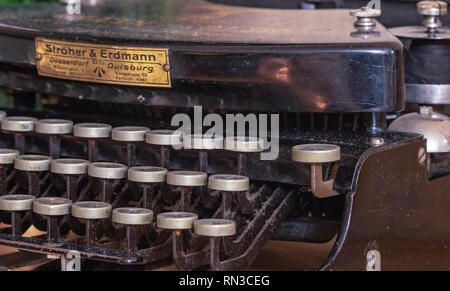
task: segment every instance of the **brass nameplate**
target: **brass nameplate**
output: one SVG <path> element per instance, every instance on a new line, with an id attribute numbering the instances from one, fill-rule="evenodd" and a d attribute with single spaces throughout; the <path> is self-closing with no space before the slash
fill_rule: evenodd
<path id="1" fill-rule="evenodd" d="M 39 75 L 57 78 L 81 81 L 122 85 L 144 86 L 157 87 L 171 87 L 169 56 L 168 49 L 101 45 L 93 44 L 58 41 L 40 38 L 35 38 L 36 52 L 36 61 Z"/>

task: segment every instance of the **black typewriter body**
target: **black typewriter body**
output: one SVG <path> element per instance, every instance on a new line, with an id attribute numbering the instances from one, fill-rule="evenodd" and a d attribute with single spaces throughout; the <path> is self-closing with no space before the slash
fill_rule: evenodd
<path id="1" fill-rule="evenodd" d="M 12 104 L 3 109 L 8 116 L 27 116 L 39 119 L 62 119 L 80 123 L 101 123 L 113 126 L 139 126 L 157 130 L 175 130 L 170 118 L 179 112 L 194 117 L 194 106 L 201 106 L 203 114 L 214 113 L 225 118 L 227 114 L 263 114 L 279 116 L 279 154 L 275 160 L 261 160 L 259 151 L 176 149 L 147 141 L 121 141 L 106 137 L 93 138 L 69 133 L 57 134 L 1 129 L 0 148 L 17 150 L 20 155 L 41 155 L 53 159 L 83 159 L 93 163 L 106 162 L 124 165 L 128 169 L 140 166 L 158 167 L 173 171 L 197 171 L 209 176 L 224 174 L 248 177 L 248 190 L 230 191 L 213 189 L 207 183 L 191 186 L 174 183 L 129 180 L 130 174 L 109 178 L 91 173 L 61 174 L 50 169 L 26 171 L 12 163 L 0 166 L 0 195 L 25 194 L 40 198 L 63 198 L 75 202 L 96 201 L 111 205 L 112 210 L 120 208 L 141 208 L 153 211 L 152 221 L 145 224 L 128 225 L 107 218 L 95 220 L 81 219 L 67 213 L 56 216 L 40 214 L 33 210 L 14 212 L 1 210 L 0 244 L 61 259 L 64 270 L 75 252 L 81 256 L 82 268 L 157 269 L 173 265 L 182 270 L 242 270 L 250 267 L 268 240 L 317 243 L 336 241 L 319 270 L 369 270 L 373 253 L 381 255 L 382 270 L 449 269 L 448 235 L 450 170 L 447 156 L 432 159 L 426 152 L 426 139 L 420 134 L 387 131 L 387 115 L 405 110 L 404 45 L 379 22 L 371 32 L 356 30 L 355 20 L 346 9 L 307 10 L 243 7 L 199 0 L 185 1 L 170 0 L 100 1 L 95 5 L 81 3 L 81 15 L 67 15 L 64 5 L 44 3 L 0 8 L 0 86 L 6 88 Z M 37 39 L 58 43 L 132 50 L 146 48 L 167 50 L 168 64 L 157 63 L 169 78 L 166 87 L 124 84 L 117 82 L 104 83 L 102 76 L 90 82 L 63 75 L 50 77 L 37 68 L 44 56 L 37 54 Z M 208 236 L 190 229 L 164 229 L 158 227 L 157 214 L 172 212 L 192 212 L 200 219 L 226 219 L 235 222 L 235 232 L 228 236 Z M 329 162 L 301 162 L 293 160 L 293 147 L 305 144 L 331 144 L 340 148 L 340 158 Z M 320 198 L 312 185 L 314 177 L 321 181 L 332 182 L 333 195 Z M 23 236 L 30 224 L 43 233 L 35 236 Z M 126 63 L 128 56 L 111 52 L 105 59 L 118 57 Z M 49 45 L 48 54 L 56 53 L 56 49 Z M 70 59 L 83 61 L 83 54 Z"/>

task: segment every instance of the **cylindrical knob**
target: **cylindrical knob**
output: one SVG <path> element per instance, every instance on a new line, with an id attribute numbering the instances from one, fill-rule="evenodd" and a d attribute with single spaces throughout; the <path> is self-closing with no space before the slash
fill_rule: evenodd
<path id="1" fill-rule="evenodd" d="M 193 171 L 170 171 L 167 175 L 167 184 L 177 186 L 203 186 L 207 184 L 207 174 L 203 172 Z"/>
<path id="2" fill-rule="evenodd" d="M 133 126 L 125 126 L 121 127 L 117 127 L 112 129 L 112 139 L 117 141 L 132 142 L 136 142 L 145 141 L 147 131 L 148 132 L 149 132 L 149 128 L 145 127 Z"/>
<path id="3" fill-rule="evenodd" d="M 167 212 L 165 213 L 161 213 L 157 215 L 157 227 L 163 229 L 180 230 L 187 229 L 191 229 L 194 227 L 194 223 L 198 218 L 197 214 L 186 212 Z"/>
<path id="4" fill-rule="evenodd" d="M 341 159 L 341 154 L 340 147 L 336 145 L 330 144 L 304 144 L 302 145 L 297 145 L 292 148 L 292 160 L 299 162 L 306 163 L 327 163 L 337 161 Z"/>
<path id="5" fill-rule="evenodd" d="M 213 237 L 233 236 L 236 232 L 236 226 L 235 222 L 231 220 L 221 219 L 199 219 L 201 220 L 196 220 L 194 224 L 194 228 L 195 234 L 204 236 Z"/>
<path id="6" fill-rule="evenodd" d="M 86 138 L 106 138 L 110 136 L 111 128 L 111 126 L 107 124 L 97 123 L 81 123 L 74 125 L 73 130 L 73 132 L 74 136 Z"/>
<path id="7" fill-rule="evenodd" d="M 43 215 L 50 216 L 58 216 L 65 215 L 69 214 L 71 209 L 72 201 L 68 199 L 57 197 L 45 197 L 36 199 L 33 203 L 33 212 Z"/>
<path id="8" fill-rule="evenodd" d="M 151 224 L 153 217 L 153 213 L 150 209 L 138 208 L 126 207 L 128 208 L 117 208 L 113 210 L 112 218 L 112 222 L 115 223 L 127 225 L 138 225 Z"/>
<path id="9" fill-rule="evenodd" d="M 30 132 L 34 130 L 35 124 L 37 120 L 36 118 L 30 117 L 13 116 L 11 117 L 7 117 L 2 120 L 1 121 L 1 126 L 2 130 L 4 130 L 16 132 Z"/>
<path id="10" fill-rule="evenodd" d="M 0 149 L 0 164 L 13 164 L 16 157 L 19 156 L 19 151 L 11 149 Z"/>
<path id="11" fill-rule="evenodd" d="M 259 152 L 264 151 L 265 147 L 263 139 L 258 138 L 254 137 L 238 136 L 234 136 L 232 137 L 226 137 L 225 140 L 225 149 L 230 151 L 241 152 Z"/>
<path id="12" fill-rule="evenodd" d="M 236 175 L 217 174 L 209 177 L 208 188 L 213 190 L 224 191 L 247 191 L 249 188 L 249 178 L 244 176 Z"/>
<path id="13" fill-rule="evenodd" d="M 190 135 L 184 136 L 183 143 L 185 149 L 211 150 L 216 149 L 223 149 L 223 137 L 219 136 L 206 135 L 198 134 L 192 134 L 194 135 Z"/>
<path id="14" fill-rule="evenodd" d="M 112 209 L 112 205 L 104 202 L 92 201 L 85 201 L 81 202 L 77 202 L 72 205 L 72 216 L 79 218 L 86 219 L 105 219 L 111 217 Z"/>
<path id="15" fill-rule="evenodd" d="M 51 164 L 51 172 L 59 174 L 68 175 L 79 175 L 86 174 L 89 163 L 89 161 L 81 159 L 61 158 L 63 159 L 57 159 L 52 161 Z"/>
<path id="16" fill-rule="evenodd" d="M 15 158 L 14 167 L 19 170 L 26 171 L 47 171 L 50 169 L 51 159 L 50 157 L 41 155 L 21 155 Z"/>
<path id="17" fill-rule="evenodd" d="M 174 146 L 181 145 L 182 143 L 183 135 L 181 131 L 167 130 L 152 130 L 146 134 L 146 143 L 155 145 L 168 146 Z"/>
<path id="18" fill-rule="evenodd" d="M 128 180 L 135 182 L 142 183 L 154 183 L 165 182 L 166 180 L 167 169 L 161 167 L 147 166 L 138 166 L 134 167 L 131 167 L 128 171 Z"/>
<path id="19" fill-rule="evenodd" d="M 43 119 L 37 121 L 35 127 L 35 131 L 39 133 L 48 134 L 68 134 L 72 132 L 73 126 L 73 122 L 69 120 L 55 119 Z"/>
<path id="20" fill-rule="evenodd" d="M 127 168 L 125 165 L 117 163 L 101 162 L 96 162 L 94 163 L 90 163 L 88 167 L 88 175 L 93 177 L 105 179 L 122 179 L 126 177 L 127 173 Z"/>
<path id="21" fill-rule="evenodd" d="M 422 1 L 417 3 L 417 9 L 418 13 L 424 16 L 422 24 L 429 29 L 430 32 L 433 32 L 437 28 L 442 26 L 441 20 L 440 22 L 439 16 L 447 14 L 447 3 L 442 1 Z"/>
<path id="22" fill-rule="evenodd" d="M 354 24 L 355 28 L 362 31 L 371 31 L 376 25 L 375 17 L 379 17 L 381 15 L 381 11 L 377 9 L 372 9 L 365 6 L 364 6 L 359 9 L 351 10 L 350 13 L 351 16 L 357 17 L 357 19 Z"/>
<path id="23" fill-rule="evenodd" d="M 14 194 L 12 195 L 8 195 L 0 196 L 0 210 L 7 211 L 24 211 L 31 210 L 32 208 L 33 202 L 35 199 L 35 197 L 31 195 L 18 194 Z"/>

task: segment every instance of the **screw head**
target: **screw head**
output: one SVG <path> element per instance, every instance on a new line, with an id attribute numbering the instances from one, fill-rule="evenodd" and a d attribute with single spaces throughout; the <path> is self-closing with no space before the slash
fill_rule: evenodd
<path id="1" fill-rule="evenodd" d="M 139 95 L 137 98 L 137 100 L 139 103 L 143 103 L 146 99 L 143 95 Z"/>
<path id="2" fill-rule="evenodd" d="M 43 56 L 42 55 L 41 53 L 37 53 L 35 57 L 35 59 L 39 61 L 40 60 L 41 60 Z"/>
<path id="3" fill-rule="evenodd" d="M 164 64 L 163 66 L 163 70 L 167 72 L 169 72 L 171 68 L 172 67 L 168 64 Z"/>
<path id="4" fill-rule="evenodd" d="M 378 146 L 383 144 L 385 143 L 384 138 L 378 137 L 371 137 L 369 141 L 370 141 L 370 144 L 374 146 Z"/>

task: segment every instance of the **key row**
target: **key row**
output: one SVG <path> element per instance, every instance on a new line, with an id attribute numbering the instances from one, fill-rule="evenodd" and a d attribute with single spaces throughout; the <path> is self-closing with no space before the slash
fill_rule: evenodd
<path id="1" fill-rule="evenodd" d="M 165 168 L 153 166 L 137 166 L 129 168 L 123 164 L 106 162 L 97 162 L 91 163 L 87 160 L 66 158 L 52 160 L 50 157 L 39 155 L 18 155 L 18 151 L 12 150 L 0 149 L 0 164 L 14 164 L 14 168 L 18 170 L 30 172 L 43 171 L 50 171 L 53 173 L 65 175 L 82 175 L 86 174 L 92 177 L 103 179 L 122 179 L 127 178 L 131 181 L 141 183 L 155 183 L 166 182 L 171 185 L 178 186 L 203 186 L 207 184 L 208 180 L 207 174 L 203 172 L 193 171 L 169 171 Z M 226 191 L 244 191 L 248 190 L 249 184 L 249 180 L 246 176 L 222 174 L 216 174 L 209 177 L 208 187 L 215 190 Z"/>
<path id="2" fill-rule="evenodd" d="M 184 135 L 181 131 L 171 130 L 151 130 L 147 127 L 135 126 L 124 126 L 112 128 L 112 125 L 101 123 L 79 123 L 74 125 L 72 121 L 61 119 L 43 119 L 39 120 L 33 117 L 15 116 L 1 118 L 1 129 L 6 131 L 22 133 L 34 131 L 38 133 L 50 135 L 60 135 L 73 133 L 74 136 L 82 138 L 92 139 L 111 138 L 112 140 L 126 142 L 145 142 L 149 144 L 161 146 L 176 146 L 188 149 L 206 150 L 213 149 L 222 149 L 239 152 L 262 152 L 265 148 L 264 142 L 261 138 L 242 136 L 236 136 L 224 138 L 220 136 L 209 136 L 200 134 Z"/>
<path id="3" fill-rule="evenodd" d="M 97 201 L 87 201 L 77 202 L 73 204 L 71 200 L 58 197 L 49 197 L 37 198 L 31 195 L 17 194 L 5 195 L 0 197 L 0 210 L 9 212 L 13 215 L 25 211 L 30 211 L 48 217 L 57 217 L 71 214 L 73 216 L 85 220 L 98 220 L 111 218 L 112 223 L 128 226 L 145 225 L 152 223 L 153 219 L 153 210 L 143 208 L 125 207 L 112 209 L 111 204 Z M 157 219 L 157 227 L 164 229 L 176 231 L 178 230 L 191 229 L 198 235 L 213 237 L 226 236 L 234 235 L 236 231 L 236 225 L 234 221 L 223 219 L 199 219 L 196 214 L 185 212 L 167 212 L 158 214 Z M 49 219 L 48 223 L 51 223 Z"/>

